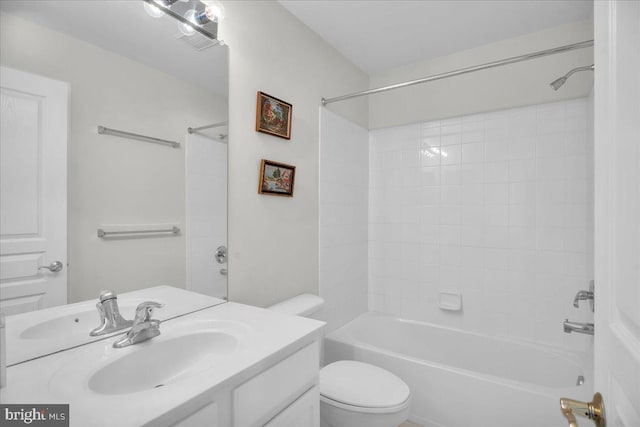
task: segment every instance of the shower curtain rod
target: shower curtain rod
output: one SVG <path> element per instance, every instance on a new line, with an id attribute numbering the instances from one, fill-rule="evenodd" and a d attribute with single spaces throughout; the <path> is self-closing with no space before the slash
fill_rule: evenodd
<path id="1" fill-rule="evenodd" d="M 544 50 L 496 61 L 443 73 L 434 75 L 419 79 L 400 83 L 378 88 L 363 91 L 326 99 L 322 97 L 321 102 L 324 107 L 328 104 L 362 96 L 370 95 L 409 86 L 460 75 L 481 70 L 487 69 L 510 64 L 574 50 L 593 46 L 594 42 L 593 39 L 585 41 Z"/>
<path id="2" fill-rule="evenodd" d="M 227 121 L 216 123 L 210 125 L 200 126 L 202 127 L 193 128 L 189 127 L 188 129 L 188 133 L 191 134 L 195 132 L 212 128 L 217 127 L 219 127 L 228 125 L 228 124 L 229 123 Z"/>

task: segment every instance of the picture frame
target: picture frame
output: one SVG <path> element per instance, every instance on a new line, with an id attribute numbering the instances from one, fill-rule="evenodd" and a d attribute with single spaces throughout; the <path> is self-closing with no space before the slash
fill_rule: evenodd
<path id="1" fill-rule="evenodd" d="M 258 192 L 260 194 L 280 196 L 293 197 L 293 193 L 295 180 L 295 166 L 264 159 L 261 162 Z"/>
<path id="2" fill-rule="evenodd" d="M 292 104 L 286 102 L 258 90 L 257 94 L 256 127 L 256 131 L 268 134 L 289 140 L 291 137 Z"/>

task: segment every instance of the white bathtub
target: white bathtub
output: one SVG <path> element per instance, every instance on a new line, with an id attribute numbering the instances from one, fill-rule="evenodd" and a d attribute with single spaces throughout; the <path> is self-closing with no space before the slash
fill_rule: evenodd
<path id="1" fill-rule="evenodd" d="M 475 334 L 425 323 L 399 319 L 381 313 L 366 313 L 339 329 L 327 335 L 325 342 L 325 363 L 347 359 L 367 362 L 385 368 L 402 378 L 411 388 L 412 395 L 411 420 L 429 427 L 441 426 L 448 427 L 560 427 L 568 425 L 559 410 L 558 399 L 563 396 L 589 401 L 592 395 L 591 364 L 587 356 L 519 341 Z M 579 376 L 586 378 L 582 386 L 576 385 Z"/>

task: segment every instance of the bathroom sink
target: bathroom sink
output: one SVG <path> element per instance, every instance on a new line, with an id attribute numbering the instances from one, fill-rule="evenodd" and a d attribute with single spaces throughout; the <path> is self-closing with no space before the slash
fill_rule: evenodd
<path id="1" fill-rule="evenodd" d="M 247 345 L 248 338 L 251 334 L 251 329 L 244 322 L 220 320 L 193 320 L 188 322 L 174 320 L 167 322 L 162 322 L 160 328 L 161 334 L 149 340 L 123 348 L 114 348 L 113 343 L 116 337 L 102 341 L 102 345 L 88 347 L 76 358 L 69 360 L 55 372 L 49 384 L 49 389 L 61 397 L 68 398 L 83 389 L 99 395 L 123 395 L 144 392 L 149 392 L 166 387 L 230 360 Z"/>
<path id="2" fill-rule="evenodd" d="M 90 331 L 100 325 L 100 316 L 96 306 L 97 298 L 91 300 L 8 316 L 6 318 L 6 335 L 7 367 L 15 364 L 89 343 L 107 339 L 124 331 L 113 332 L 97 336 L 90 336 Z M 222 304 L 223 300 L 168 286 L 159 286 L 120 294 L 118 298 L 119 313 L 127 320 L 133 319 L 136 307 L 144 301 L 154 301 L 165 305 L 164 309 L 155 311 L 156 320 L 164 321 L 206 308 Z"/>
<path id="3" fill-rule="evenodd" d="M 94 307 L 85 311 L 77 312 L 48 319 L 27 328 L 20 333 L 19 337 L 23 339 L 55 339 L 64 336 L 73 335 L 77 333 L 88 335 L 91 330 L 99 326 L 100 322 L 99 316 L 97 311 Z M 122 314 L 131 317 L 135 309 L 135 305 L 121 304 L 120 309 Z"/>
<path id="4" fill-rule="evenodd" d="M 147 341 L 137 350 L 104 366 L 91 376 L 88 382 L 88 386 L 92 391 L 102 394 L 122 394 L 133 393 L 162 387 L 185 376 L 191 375 L 207 367 L 217 358 L 231 354 L 238 345 L 238 339 L 229 333 L 208 331 L 177 337 L 161 342 Z"/>

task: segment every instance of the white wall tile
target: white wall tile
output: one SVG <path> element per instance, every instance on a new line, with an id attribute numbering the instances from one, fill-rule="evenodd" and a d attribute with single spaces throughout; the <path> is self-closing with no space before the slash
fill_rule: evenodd
<path id="1" fill-rule="evenodd" d="M 513 138 L 510 142 L 509 147 L 510 159 L 522 159 L 531 158 L 535 157 L 535 143 L 536 137 L 529 135 L 524 135 Z"/>
<path id="2" fill-rule="evenodd" d="M 507 139 L 499 139 L 495 140 L 487 140 L 485 143 L 485 157 L 486 161 L 490 161 L 507 160 L 509 157 L 509 145 Z"/>
<path id="3" fill-rule="evenodd" d="M 539 134 L 536 140 L 536 157 L 542 158 L 543 157 L 559 157 L 566 154 L 566 137 L 564 131 L 560 132 Z"/>
<path id="4" fill-rule="evenodd" d="M 460 184 L 480 184 L 483 182 L 484 172 L 484 165 L 481 163 L 474 163 L 470 164 L 462 164 L 460 167 Z M 471 144 L 474 145 L 479 145 L 477 144 Z"/>
<path id="5" fill-rule="evenodd" d="M 536 161 L 533 159 L 515 159 L 510 161 L 509 162 L 509 182 L 532 181 L 536 179 Z"/>
<path id="6" fill-rule="evenodd" d="M 488 205 L 507 205 L 509 200 L 508 195 L 508 184 L 504 183 L 495 183 L 491 184 L 484 184 L 485 203 Z"/>
<path id="7" fill-rule="evenodd" d="M 391 171 L 393 184 L 406 189 L 405 198 L 409 195 L 410 183 L 420 181 L 420 145 L 421 125 L 415 125 L 370 132 L 323 108 L 321 116 L 320 167 L 320 179 L 319 270 L 320 294 L 325 300 L 325 307 L 314 317 L 328 322 L 328 330 L 336 329 L 366 310 L 368 306 L 368 283 L 376 291 L 385 284 L 377 275 L 386 273 L 377 268 L 380 264 L 369 263 L 369 252 L 382 252 L 377 247 L 369 244 L 369 215 L 380 221 L 389 221 L 393 212 L 385 210 L 389 201 L 401 202 L 401 198 L 393 199 L 398 191 L 387 191 Z M 382 238 L 398 234 L 386 226 L 375 229 L 375 237 Z M 380 210 L 369 209 L 369 190 L 375 194 Z M 408 207 L 403 213 L 406 219 L 419 218 L 419 211 L 413 211 Z M 369 264 L 376 270 L 369 282 Z M 371 302 L 383 304 L 384 300 L 373 296 Z M 369 170 L 372 177 L 369 188 Z"/>
<path id="8" fill-rule="evenodd" d="M 441 147 L 441 165 L 455 165 L 460 164 L 461 160 L 461 145 L 449 145 L 451 146 Z"/>
<path id="9" fill-rule="evenodd" d="M 447 146 L 455 145 L 459 145 L 461 142 L 461 133 L 457 132 L 458 133 L 446 133 L 444 132 L 448 129 L 443 128 L 442 131 L 443 132 L 440 137 L 440 143 L 443 149 L 446 149 Z"/>
<path id="10" fill-rule="evenodd" d="M 444 185 L 437 189 L 440 195 L 440 199 L 439 203 L 443 205 L 460 205 L 461 197 L 461 191 L 460 186 L 456 185 Z M 431 190 L 431 188 L 424 188 L 423 191 Z M 435 204 L 438 204 L 437 200 Z"/>
<path id="11" fill-rule="evenodd" d="M 507 182 L 509 174 L 509 162 L 505 161 L 499 161 L 495 162 L 486 162 L 484 170 L 484 183 L 494 183 Z"/>
<path id="12" fill-rule="evenodd" d="M 509 228 L 506 226 L 502 226 L 490 225 L 486 224 L 484 229 L 485 233 L 485 244 L 487 248 L 508 248 L 508 240 L 509 236 L 508 232 Z"/>
<path id="13" fill-rule="evenodd" d="M 450 245 L 455 244 L 459 245 L 461 241 L 461 225 L 440 225 L 440 243 L 444 245 Z"/>
<path id="14" fill-rule="evenodd" d="M 422 186 L 439 186 L 441 181 L 440 180 L 440 168 L 436 166 L 432 167 L 423 167 L 421 170 L 421 182 Z M 459 173 L 459 166 L 458 171 Z"/>
<path id="15" fill-rule="evenodd" d="M 593 150 L 587 134 L 588 107 L 585 99 L 493 112 L 371 132 L 369 222 L 370 308 L 418 320 L 429 321 L 483 333 L 498 334 L 569 347 L 580 345 L 580 341 L 566 339 L 560 326 L 564 317 L 575 316 L 571 302 L 576 291 L 585 287 L 593 273 Z M 464 311 L 453 316 L 440 310 L 436 303 L 438 291 L 455 288 L 463 293 Z M 410 187 L 408 169 L 419 173 L 419 187 Z M 389 154 L 403 149 L 398 161 L 397 155 Z M 516 329 L 506 325 L 523 325 Z M 346 215 L 351 222 L 354 215 Z"/>
<path id="16" fill-rule="evenodd" d="M 227 185 L 219 185 L 227 180 L 227 144 L 201 135 L 192 134 L 188 136 L 185 152 L 185 168 L 187 172 L 185 178 L 186 219 L 187 281 L 187 289 L 216 297 L 226 296 L 227 276 L 220 274 L 221 265 L 217 264 L 212 255 L 217 247 L 227 244 Z"/>

